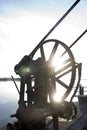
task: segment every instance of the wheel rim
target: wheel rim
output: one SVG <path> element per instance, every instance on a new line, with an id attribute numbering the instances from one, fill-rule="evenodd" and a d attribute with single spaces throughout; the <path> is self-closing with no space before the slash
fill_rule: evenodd
<path id="1" fill-rule="evenodd" d="M 53 72 L 54 77 L 54 81 L 56 86 L 56 90 L 58 94 L 59 93 L 61 100 L 64 100 L 69 94 L 74 84 L 76 71 L 75 70 L 75 63 L 73 55 L 71 51 L 67 45 L 66 45 L 62 42 L 58 40 L 53 39 L 49 39 L 49 40 L 44 41 L 41 46 L 38 47 L 36 51 L 35 51 L 33 56 L 32 59 L 35 60 L 39 57 L 42 57 L 44 59 L 48 66 L 53 66 L 55 69 L 54 74 Z"/>

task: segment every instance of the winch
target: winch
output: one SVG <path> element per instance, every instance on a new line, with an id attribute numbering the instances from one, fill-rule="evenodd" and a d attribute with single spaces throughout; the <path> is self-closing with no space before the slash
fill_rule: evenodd
<path id="1" fill-rule="evenodd" d="M 30 54 L 23 57 L 21 61 L 14 67 L 14 69 L 17 75 L 19 75 L 21 79 L 20 84 L 20 90 L 17 89 L 19 94 L 19 99 L 18 104 L 19 106 L 16 112 L 16 114 L 10 116 L 12 117 L 16 117 L 18 121 L 13 124 L 9 123 L 7 126 L 7 130 L 46 130 L 49 123 L 49 122 L 46 121 L 49 116 L 51 121 L 52 120 L 53 124 L 53 130 L 59 130 L 58 117 L 69 119 L 73 118 L 76 114 L 76 108 L 72 100 L 79 86 L 80 81 L 81 77 L 81 63 L 76 63 L 74 57 L 70 48 L 84 35 L 87 30 L 80 35 L 73 43 L 69 48 L 66 44 L 59 40 L 53 39 L 47 39 L 48 36 L 61 22 L 70 12 L 78 3 L 81 0 L 77 0 L 70 8 L 58 21 L 52 28 L 45 36 Z M 69 102 L 66 100 L 70 93 L 73 87 L 76 81 L 76 89 L 73 94 Z M 54 96 L 56 93 L 60 95 L 61 102 L 56 102 L 54 98 Z M 77 82 L 76 79 L 76 72 L 77 74 L 78 78 Z"/>

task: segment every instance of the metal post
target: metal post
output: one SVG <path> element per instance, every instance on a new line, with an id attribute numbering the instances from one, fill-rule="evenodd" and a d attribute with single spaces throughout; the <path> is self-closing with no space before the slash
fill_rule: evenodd
<path id="1" fill-rule="evenodd" d="M 84 95 L 84 87 L 81 85 L 80 84 L 79 91 L 79 95 Z"/>
<path id="2" fill-rule="evenodd" d="M 59 121 L 58 116 L 54 115 L 53 116 L 53 130 L 59 130 Z"/>

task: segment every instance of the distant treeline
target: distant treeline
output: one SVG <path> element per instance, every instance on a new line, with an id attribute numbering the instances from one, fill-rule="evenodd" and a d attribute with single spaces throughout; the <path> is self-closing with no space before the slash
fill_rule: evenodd
<path id="1" fill-rule="evenodd" d="M 0 77 L 0 81 L 13 81 L 13 79 L 11 78 L 6 78 L 2 77 L 1 79 Z M 15 81 L 20 81 L 20 78 L 14 78 Z"/>

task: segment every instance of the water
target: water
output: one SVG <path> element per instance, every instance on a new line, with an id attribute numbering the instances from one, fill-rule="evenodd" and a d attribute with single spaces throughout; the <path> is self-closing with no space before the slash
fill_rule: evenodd
<path id="1" fill-rule="evenodd" d="M 15 114 L 18 106 L 18 100 L 19 96 L 14 84 L 13 83 L 12 81 L 7 81 L 9 82 L 0 82 L 0 127 L 2 127 L 13 120 L 15 120 L 11 118 L 10 115 Z M 19 85 L 19 83 L 17 82 L 18 87 Z"/>

